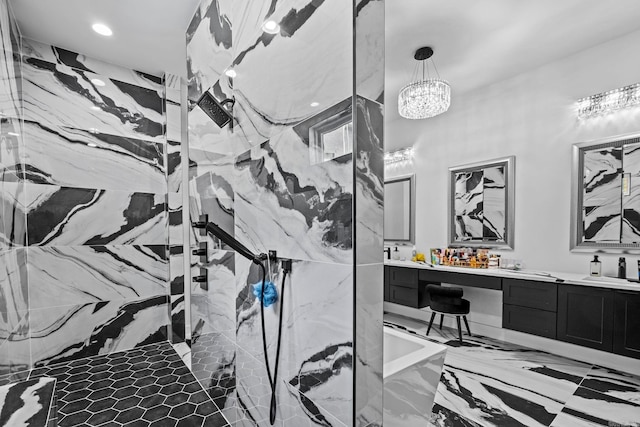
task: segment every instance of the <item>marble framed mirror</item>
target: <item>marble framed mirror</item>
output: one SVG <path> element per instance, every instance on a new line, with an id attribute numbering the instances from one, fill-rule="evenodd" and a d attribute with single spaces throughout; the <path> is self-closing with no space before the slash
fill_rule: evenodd
<path id="1" fill-rule="evenodd" d="M 384 241 L 403 244 L 411 244 L 415 243 L 415 176 L 412 174 L 393 178 L 385 181 L 384 188 Z"/>
<path id="2" fill-rule="evenodd" d="M 579 143 L 573 145 L 572 175 L 571 242 L 571 251 L 591 251 L 629 252 L 640 253 L 640 134 L 611 137 Z"/>
<path id="3" fill-rule="evenodd" d="M 515 155 L 507 157 L 479 162 L 449 168 L 448 238 L 448 246 L 453 247 L 475 247 L 509 249 L 514 249 L 515 165 Z"/>

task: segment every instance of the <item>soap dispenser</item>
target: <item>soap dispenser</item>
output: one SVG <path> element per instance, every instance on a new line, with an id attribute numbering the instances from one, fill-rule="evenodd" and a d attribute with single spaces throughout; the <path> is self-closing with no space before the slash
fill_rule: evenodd
<path id="1" fill-rule="evenodd" d="M 397 246 L 396 246 L 393 253 L 393 259 L 396 260 L 400 260 L 400 254 Z"/>
<path id="2" fill-rule="evenodd" d="M 600 277 L 601 275 L 601 263 L 598 259 L 598 255 L 594 255 L 594 257 L 590 264 L 590 275 L 593 277 Z"/>

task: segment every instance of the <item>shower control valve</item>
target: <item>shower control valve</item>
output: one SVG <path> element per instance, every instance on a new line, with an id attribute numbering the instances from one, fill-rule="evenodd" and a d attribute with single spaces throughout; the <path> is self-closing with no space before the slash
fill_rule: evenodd
<path id="1" fill-rule="evenodd" d="M 208 259 L 207 258 L 207 243 L 206 241 L 204 242 L 200 242 L 199 244 L 199 248 L 197 249 L 192 250 L 192 254 L 200 257 L 200 262 L 203 263 L 207 263 Z"/>
<path id="2" fill-rule="evenodd" d="M 200 275 L 192 277 L 193 282 L 198 283 L 200 283 L 200 288 L 204 290 L 208 290 L 208 272 L 206 268 L 200 268 Z"/>
<path id="3" fill-rule="evenodd" d="M 207 234 L 206 228 L 208 221 L 208 214 L 204 214 L 199 216 L 199 220 L 195 222 L 191 223 L 194 228 L 198 228 L 200 231 L 200 236 L 206 236 Z"/>

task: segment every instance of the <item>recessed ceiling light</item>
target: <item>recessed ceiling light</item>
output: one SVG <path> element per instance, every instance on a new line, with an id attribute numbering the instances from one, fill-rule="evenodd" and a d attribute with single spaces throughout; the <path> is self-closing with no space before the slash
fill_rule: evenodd
<path id="1" fill-rule="evenodd" d="M 97 111 L 101 110 L 100 107 L 93 105 L 95 106 L 91 106 L 91 109 Z"/>
<path id="2" fill-rule="evenodd" d="M 97 24 L 93 24 L 92 29 L 97 33 L 104 36 L 111 36 L 113 33 L 111 29 L 107 26 L 103 24 L 99 23 L 95 23 Z"/>
<path id="3" fill-rule="evenodd" d="M 87 143 L 88 147 L 96 148 L 97 146 L 97 144 L 93 143 L 88 143 L 88 145 Z"/>
<path id="4" fill-rule="evenodd" d="M 320 105 L 319 102 L 311 102 L 310 105 L 312 107 L 316 107 Z"/>
<path id="5" fill-rule="evenodd" d="M 263 31 L 270 34 L 276 34 L 280 32 L 280 27 L 277 22 L 273 21 L 274 20 L 269 20 L 264 23 L 262 27 Z"/>
<path id="6" fill-rule="evenodd" d="M 14 132 L 8 132 L 7 134 L 11 136 L 18 136 L 21 134 Z"/>
<path id="7" fill-rule="evenodd" d="M 94 77 L 91 81 L 95 86 L 99 86 L 100 87 L 105 86 L 105 82 L 99 79 L 95 78 Z"/>
<path id="8" fill-rule="evenodd" d="M 234 69 L 230 68 L 225 71 L 225 75 L 226 75 L 231 78 L 235 78 L 237 75 L 236 71 Z"/>

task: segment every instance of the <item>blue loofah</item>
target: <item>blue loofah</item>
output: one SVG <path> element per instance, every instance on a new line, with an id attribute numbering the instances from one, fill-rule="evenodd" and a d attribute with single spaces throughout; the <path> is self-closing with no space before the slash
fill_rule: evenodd
<path id="1" fill-rule="evenodd" d="M 262 301 L 264 307 L 268 307 L 277 301 L 278 298 L 276 286 L 270 281 L 266 281 L 264 288 L 264 298 Z M 262 296 L 262 282 L 258 282 L 260 283 L 253 284 L 253 292 L 254 296 L 260 300 Z"/>

